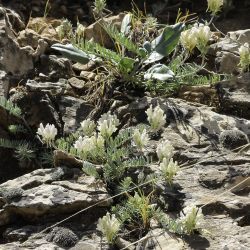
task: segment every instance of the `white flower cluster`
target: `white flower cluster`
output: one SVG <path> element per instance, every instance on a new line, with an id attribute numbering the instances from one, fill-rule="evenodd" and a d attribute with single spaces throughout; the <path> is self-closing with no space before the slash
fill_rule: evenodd
<path id="1" fill-rule="evenodd" d="M 110 112 L 103 114 L 97 123 L 98 123 L 97 130 L 100 132 L 96 133 L 96 126 L 95 122 L 90 120 L 91 119 L 87 119 L 81 122 L 81 130 L 84 136 L 80 136 L 76 142 L 75 140 L 74 147 L 77 151 L 78 155 L 83 159 L 87 158 L 89 154 L 95 154 L 96 152 L 100 152 L 104 151 L 105 144 L 105 140 L 109 138 L 117 129 L 118 124 L 119 126 L 119 121 L 116 116 L 117 115 L 111 115 Z"/>
<path id="2" fill-rule="evenodd" d="M 104 150 L 104 138 L 100 135 L 94 135 L 90 137 L 86 136 L 84 137 L 80 136 L 76 142 L 74 143 L 74 147 L 77 151 L 78 155 L 83 159 L 87 159 L 86 158 L 90 152 L 91 153 L 97 150 Z"/>
<path id="3" fill-rule="evenodd" d="M 179 170 L 179 167 L 177 163 L 173 161 L 173 158 L 171 158 L 169 162 L 167 159 L 168 158 L 163 158 L 163 160 L 160 164 L 161 171 L 163 176 L 169 185 L 171 185 L 173 181 L 174 176 L 176 175 Z"/>
<path id="4" fill-rule="evenodd" d="M 149 137 L 147 133 L 146 129 L 143 129 L 141 132 L 139 129 L 135 129 L 132 138 L 133 136 L 133 141 L 137 148 L 141 151 L 147 146 L 149 141 Z"/>
<path id="5" fill-rule="evenodd" d="M 216 15 L 221 9 L 223 5 L 223 0 L 207 0 L 208 7 L 207 10 L 211 12 L 214 15 Z"/>
<path id="6" fill-rule="evenodd" d="M 103 234 L 106 238 L 108 242 L 109 243 L 113 243 L 114 240 L 119 230 L 121 225 L 117 218 L 116 218 L 114 214 L 112 214 L 112 217 L 108 212 L 107 214 L 98 220 L 97 229 L 103 233 Z"/>
<path id="7" fill-rule="evenodd" d="M 119 124 L 119 120 L 118 120 L 116 115 L 111 115 L 111 113 L 109 112 L 104 114 L 103 114 L 99 120 L 98 119 L 98 124 L 97 128 L 100 133 L 105 139 L 110 137 L 117 129 L 117 127 Z"/>
<path id="8" fill-rule="evenodd" d="M 243 71 L 248 69 L 250 66 L 250 50 L 249 43 L 246 43 L 239 48 L 240 61 L 240 65 Z"/>
<path id="9" fill-rule="evenodd" d="M 209 26 L 202 24 L 197 24 L 197 23 L 190 29 L 186 30 L 182 32 L 180 37 L 180 41 L 184 48 L 185 48 L 190 52 L 196 47 L 199 49 L 202 54 L 206 54 L 207 50 L 207 46 L 208 42 L 211 37 L 212 34 L 210 30 Z"/>
<path id="10" fill-rule="evenodd" d="M 173 161 L 174 149 L 173 147 L 168 140 L 165 140 L 158 145 L 156 151 L 158 158 L 160 161 L 160 167 L 162 175 L 169 185 L 171 185 L 173 180 L 174 175 L 175 176 L 179 169 L 178 163 Z"/>
<path id="11" fill-rule="evenodd" d="M 201 211 L 198 207 L 194 206 L 188 206 L 183 209 L 183 214 L 181 214 L 180 220 L 182 221 L 184 229 L 188 234 L 192 234 L 195 229 L 199 229 L 203 220 L 203 215 Z"/>
<path id="12" fill-rule="evenodd" d="M 40 125 L 37 131 L 37 134 L 41 136 L 40 138 L 43 143 L 47 143 L 45 144 L 49 147 L 51 147 L 53 142 L 54 141 L 57 134 L 57 130 L 54 125 L 55 124 L 46 124 L 45 128 L 41 122 Z"/>
<path id="13" fill-rule="evenodd" d="M 156 151 L 157 155 L 159 160 L 162 161 L 165 157 L 168 161 L 169 162 L 171 158 L 172 158 L 174 153 L 174 149 L 170 142 L 167 140 L 165 140 L 158 144 Z"/>
<path id="14" fill-rule="evenodd" d="M 85 136 L 91 136 L 94 132 L 96 127 L 95 122 L 90 120 L 91 119 L 87 119 L 81 122 L 81 127 L 82 131 Z"/>
<path id="15" fill-rule="evenodd" d="M 163 110 L 161 109 L 159 105 L 154 108 L 153 108 L 151 104 L 150 106 L 146 111 L 147 117 L 148 115 L 147 119 L 150 125 L 153 132 L 157 132 L 158 131 L 165 125 L 166 121 L 166 115 L 165 115 Z"/>

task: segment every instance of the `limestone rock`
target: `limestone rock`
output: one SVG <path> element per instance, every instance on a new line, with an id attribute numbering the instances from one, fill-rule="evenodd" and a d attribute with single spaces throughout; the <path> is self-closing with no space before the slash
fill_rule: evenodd
<path id="1" fill-rule="evenodd" d="M 67 213 L 73 213 L 101 201 L 104 201 L 97 206 L 108 206 L 111 204 L 111 200 L 105 200 L 111 196 L 109 196 L 104 185 L 101 181 L 96 182 L 95 178 L 93 177 L 84 176 L 78 169 L 56 168 L 52 169 L 40 169 L 15 179 L 6 182 L 0 185 L 0 190 L 16 190 L 18 188 L 24 190 L 19 194 L 18 199 L 14 196 L 9 196 L 8 200 L 2 206 L 0 216 L 1 225 L 5 225 L 11 222 L 14 217 L 18 215 L 24 218 L 28 221 L 38 221 L 41 217 L 52 216 L 50 215 L 57 216 Z"/>
<path id="2" fill-rule="evenodd" d="M 64 131 L 66 134 L 70 133 L 74 131 L 80 127 L 80 122 L 81 122 L 87 118 L 87 117 L 94 108 L 94 107 L 87 102 L 77 98 L 69 96 L 62 96 L 59 105 L 60 112 L 62 116 L 62 119 L 64 123 Z"/>
<path id="3" fill-rule="evenodd" d="M 227 73 L 229 74 L 234 73 L 238 71 L 239 58 L 239 54 L 238 50 L 240 46 L 247 42 L 249 43 L 250 41 L 250 29 L 245 29 L 247 30 L 240 30 L 232 32 L 228 32 L 226 37 L 221 39 L 216 43 L 211 45 L 208 53 L 213 56 L 216 57 L 215 61 L 218 66 L 219 72 L 223 73 Z"/>
<path id="4" fill-rule="evenodd" d="M 185 243 L 182 239 L 170 234 L 163 230 L 158 228 L 153 230 L 148 233 L 149 239 L 145 242 L 143 243 L 144 247 L 145 250 L 153 249 L 158 250 L 164 249 L 165 250 L 173 250 L 171 249 L 180 250 L 188 249 Z"/>
<path id="5" fill-rule="evenodd" d="M 5 72 L 10 73 L 14 75 L 24 75 L 34 68 L 33 57 L 32 58 L 31 48 L 26 47 L 20 48 L 16 40 L 16 38 L 11 25 L 7 17 L 7 12 L 4 8 L 0 8 L 0 31 L 1 29 L 0 36 L 0 46 L 1 50 L 0 55 L 0 68 L 4 70 Z"/>
<path id="6" fill-rule="evenodd" d="M 51 94 L 40 91 L 33 91 L 29 92 L 19 90 L 21 91 L 19 91 L 12 95 L 10 99 L 19 106 L 25 115 L 25 118 L 29 125 L 34 128 L 35 128 L 36 130 L 40 123 L 46 124 L 49 123 L 53 123 L 60 130 L 62 129 L 60 124 L 59 115 L 55 107 L 52 99 L 51 98 Z"/>

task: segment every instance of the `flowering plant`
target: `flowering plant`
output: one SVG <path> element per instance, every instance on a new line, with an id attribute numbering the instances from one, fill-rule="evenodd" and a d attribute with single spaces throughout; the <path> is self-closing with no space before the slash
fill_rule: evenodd
<path id="1" fill-rule="evenodd" d="M 214 16 L 215 15 L 220 11 L 222 6 L 223 6 L 223 0 L 207 0 L 208 7 L 207 10 L 211 12 Z"/>
<path id="2" fill-rule="evenodd" d="M 147 147 L 147 145 L 149 141 L 149 137 L 147 133 L 146 129 L 143 129 L 143 131 L 138 130 L 140 129 L 135 129 L 133 135 L 133 140 L 135 144 L 141 152 L 146 145 Z"/>
<path id="3" fill-rule="evenodd" d="M 85 136 L 90 136 L 92 135 L 94 131 L 96 126 L 94 121 L 89 120 L 91 119 L 87 119 L 81 122 L 81 127 L 82 131 Z"/>
<path id="4" fill-rule="evenodd" d="M 98 119 L 98 124 L 97 128 L 102 136 L 105 138 L 109 138 L 117 129 L 117 127 L 119 124 L 119 120 L 118 120 L 116 115 L 111 115 L 111 113 L 109 112 L 104 114 L 103 114 L 99 120 Z"/>
<path id="5" fill-rule="evenodd" d="M 146 113 L 148 117 L 147 119 L 150 125 L 153 132 L 157 132 L 158 131 L 165 125 L 166 121 L 166 115 L 165 115 L 163 110 L 161 109 L 159 105 L 154 108 L 153 108 L 151 104 L 150 106 L 146 111 Z"/>
<path id="6" fill-rule="evenodd" d="M 185 208 L 184 207 L 183 213 L 181 216 L 181 220 L 183 224 L 184 230 L 189 234 L 193 233 L 194 230 L 199 228 L 202 220 L 203 220 L 203 215 L 198 207 L 194 206 L 189 206 Z"/>
<path id="7" fill-rule="evenodd" d="M 240 63 L 241 68 L 243 71 L 248 69 L 250 65 L 250 52 L 249 43 L 246 43 L 239 48 L 240 61 L 239 65 Z"/>
<path id="8" fill-rule="evenodd" d="M 173 181 L 173 177 L 175 176 L 179 169 L 177 162 L 174 162 L 172 158 L 171 157 L 170 162 L 167 158 L 163 158 L 163 160 L 161 164 L 160 162 L 160 166 L 163 176 L 169 185 L 171 185 Z"/>
<path id="9" fill-rule="evenodd" d="M 41 136 L 41 138 L 39 137 L 44 144 L 45 142 L 47 146 L 50 147 L 52 146 L 53 141 L 54 141 L 57 134 L 57 130 L 54 125 L 55 124 L 46 124 L 45 128 L 41 122 L 40 125 L 37 131 L 37 134 Z"/>
<path id="10" fill-rule="evenodd" d="M 164 157 L 168 162 L 169 162 L 169 161 L 173 156 L 174 152 L 174 148 L 173 147 L 168 140 L 165 140 L 158 144 L 156 151 L 159 161 L 162 161 Z"/>
<path id="11" fill-rule="evenodd" d="M 110 215 L 110 213 L 107 213 L 107 214 L 98 220 L 97 229 L 103 233 L 103 234 L 106 238 L 108 242 L 109 243 L 113 243 L 116 236 L 120 228 L 120 224 L 121 225 L 117 218 L 116 218 L 114 214 Z"/>

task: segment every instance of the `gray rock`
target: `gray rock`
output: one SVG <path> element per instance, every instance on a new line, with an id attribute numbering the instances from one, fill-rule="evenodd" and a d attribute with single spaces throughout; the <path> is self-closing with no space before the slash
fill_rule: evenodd
<path id="1" fill-rule="evenodd" d="M 37 90 L 31 91 L 19 91 L 15 92 L 10 98 L 12 102 L 17 104 L 21 109 L 25 115 L 26 120 L 31 127 L 38 128 L 40 123 L 46 124 L 48 123 L 52 123 L 61 131 L 63 126 L 60 124 L 60 120 L 59 115 L 55 106 L 51 93 L 48 93 Z M 29 82 L 35 84 L 35 82 L 31 81 Z M 50 86 L 55 86 L 51 84 Z"/>
<path id="2" fill-rule="evenodd" d="M 67 81 L 63 79 L 61 79 L 57 82 L 38 82 L 34 80 L 28 80 L 26 84 L 27 90 L 30 91 L 36 91 L 40 90 L 44 92 L 48 92 L 54 94 L 59 94 L 61 95 L 65 93 L 67 86 Z"/>
<path id="3" fill-rule="evenodd" d="M 230 74 L 239 71 L 239 65 L 238 67 L 239 61 L 239 54 L 238 50 L 240 46 L 247 42 L 249 43 L 250 41 L 250 29 L 246 29 L 248 30 L 240 30 L 232 32 L 228 32 L 226 37 L 221 39 L 216 43 L 211 45 L 208 53 L 213 56 L 216 57 L 215 61 L 218 66 L 219 72 L 223 73 L 227 73 Z"/>
<path id="4" fill-rule="evenodd" d="M 102 26 L 101 22 L 103 22 L 107 24 L 111 24 L 110 23 L 116 26 L 116 27 L 120 27 L 121 25 L 122 20 L 125 15 L 124 13 L 120 13 L 120 14 L 116 16 L 112 16 L 105 18 L 103 18 L 103 20 L 94 23 L 85 28 L 84 33 L 84 35 L 85 39 L 89 40 L 92 39 L 96 42 L 105 46 L 103 47 L 107 47 L 109 48 L 113 46 L 113 43 L 109 36 L 105 31 Z"/>
<path id="5" fill-rule="evenodd" d="M 7 97 L 10 86 L 9 80 L 7 75 L 5 71 L 0 71 L 0 96 L 4 96 L 5 98 Z"/>
<path id="6" fill-rule="evenodd" d="M 68 59 L 62 58 L 58 58 L 57 56 L 53 55 L 42 55 L 40 58 L 39 72 L 40 72 L 48 76 L 50 80 L 57 80 L 60 78 L 66 78 L 70 77 L 74 75 L 74 73 L 72 69 L 71 63 Z"/>
<path id="7" fill-rule="evenodd" d="M 1 50 L 0 55 L 0 68 L 6 72 L 15 75 L 21 76 L 26 74 L 34 68 L 32 53 L 32 48 L 25 47 L 21 49 L 18 44 L 10 22 L 7 13 L 8 11 L 3 8 L 0 8 L 0 20 L 1 18 L 0 27 L 0 46 Z"/>
<path id="8" fill-rule="evenodd" d="M 230 52 L 224 51 L 222 52 L 218 52 L 216 55 L 215 63 L 219 66 L 218 71 L 218 72 L 223 73 L 230 74 L 238 71 L 239 69 L 239 64 L 240 60 L 239 56 L 236 55 Z"/>
<path id="9" fill-rule="evenodd" d="M 28 239 L 31 235 L 36 233 L 41 230 L 42 230 L 42 228 L 38 226 L 27 225 L 25 226 L 20 228 L 17 226 L 10 227 L 5 230 L 3 234 L 4 239 L 10 242 L 11 241 L 23 241 Z"/>
<path id="10" fill-rule="evenodd" d="M 188 248 L 184 241 L 180 238 L 174 236 L 167 232 L 163 230 L 158 228 L 153 230 L 148 233 L 148 239 L 146 240 L 141 244 L 142 246 L 136 248 L 137 250 L 142 249 L 141 247 L 143 246 L 143 249 L 147 250 L 151 249 L 160 250 L 162 249 L 167 250 L 181 250 L 188 249 Z"/>
<path id="11" fill-rule="evenodd" d="M 94 177 L 84 176 L 78 169 L 57 168 L 53 169 L 42 169 L 36 170 L 31 173 L 6 182 L 0 185 L 0 190 L 11 190 L 17 187 L 24 189 L 23 193 L 18 193 L 18 199 L 15 199 L 16 195 L 8 197 L 8 202 L 3 204 L 0 213 L 0 224 L 5 225 L 11 222 L 15 215 L 18 215 L 22 217 L 27 221 L 38 221 L 41 217 L 52 216 L 59 216 L 65 213 L 73 213 L 96 203 L 103 201 L 103 202 L 96 206 L 96 209 L 101 206 L 103 207 L 110 206 L 112 200 L 105 200 L 111 196 L 109 196 L 104 185 L 101 181 L 96 181 Z"/>
<path id="12" fill-rule="evenodd" d="M 219 99 L 219 100 L 220 106 L 219 104 L 220 111 L 225 112 L 223 113 L 234 115 L 248 119 L 250 119 L 250 73 L 245 73 L 243 74 L 242 74 L 238 77 L 233 78 L 231 81 L 221 82 L 217 84 L 217 88 Z"/>
<path id="13" fill-rule="evenodd" d="M 81 122 L 87 118 L 87 117 L 94 108 L 94 107 L 87 102 L 82 100 L 81 99 L 69 96 L 62 96 L 59 105 L 60 112 L 62 116 L 62 119 L 64 123 L 64 131 L 67 135 L 68 134 L 75 131 L 80 127 L 80 122 Z"/>

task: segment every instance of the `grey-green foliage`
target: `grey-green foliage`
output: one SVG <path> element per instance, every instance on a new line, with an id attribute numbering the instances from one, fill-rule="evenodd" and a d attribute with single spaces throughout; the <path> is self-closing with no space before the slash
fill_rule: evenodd
<path id="1" fill-rule="evenodd" d="M 95 0 L 94 2 L 93 9 L 94 13 L 99 17 L 102 17 L 104 10 L 106 7 L 106 0 Z"/>
<path id="2" fill-rule="evenodd" d="M 122 203 L 117 205 L 112 208 L 112 212 L 115 213 L 116 217 L 124 224 L 128 224 L 133 228 L 140 228 L 141 226 L 145 229 L 149 227 L 150 219 L 154 217 L 154 214 L 156 210 L 155 206 L 151 204 L 151 194 L 147 195 L 147 196 L 142 193 L 139 189 L 137 193 L 136 191 L 133 196 L 128 194 L 128 199 L 123 201 Z"/>
<path id="3" fill-rule="evenodd" d="M 8 100 L 4 97 L 0 96 L 0 107 L 4 108 L 6 110 L 11 114 L 18 117 L 21 117 L 22 113 L 21 109 L 16 105 L 14 104 L 9 100 Z"/>
<path id="4" fill-rule="evenodd" d="M 43 151 L 39 154 L 38 158 L 39 162 L 43 165 L 53 166 L 54 162 L 53 152 L 49 151 Z"/>
<path id="5" fill-rule="evenodd" d="M 33 149 L 27 144 L 23 144 L 25 145 L 21 145 L 17 147 L 15 151 L 15 155 L 18 160 L 22 162 L 23 161 L 32 161 L 30 160 L 35 159 L 36 155 L 34 149 Z"/>
<path id="6" fill-rule="evenodd" d="M 154 218 L 158 221 L 162 228 L 166 230 L 174 233 L 183 234 L 183 224 L 179 221 L 172 218 L 171 218 L 164 213 L 160 208 L 155 209 Z"/>
<path id="7" fill-rule="evenodd" d="M 139 47 L 128 38 L 121 32 L 116 28 L 116 26 L 108 24 L 103 24 L 103 26 L 105 30 L 111 38 L 113 38 L 115 42 L 127 49 L 128 51 L 132 52 L 138 56 L 142 56 L 142 57 L 146 54 L 143 54 Z"/>
<path id="8" fill-rule="evenodd" d="M 88 175 L 90 176 L 94 176 L 96 178 L 100 178 L 100 177 L 99 173 L 98 173 L 95 165 L 89 162 L 85 161 L 83 161 L 83 166 L 82 170 Z"/>
<path id="9" fill-rule="evenodd" d="M 23 125 L 17 124 L 11 124 L 13 125 L 9 125 L 8 128 L 9 132 L 13 133 L 11 134 L 26 133 L 27 131 L 27 130 Z"/>
<path id="10" fill-rule="evenodd" d="M 144 47 L 138 47 L 138 45 L 134 43 L 126 36 L 128 32 L 128 28 L 131 20 L 127 14 L 121 33 L 113 24 L 102 24 L 104 29 L 114 41 L 117 47 L 117 51 L 110 50 L 92 41 L 84 41 L 80 44 L 75 45 L 80 49 L 75 48 L 73 45 L 66 45 L 56 44 L 51 47 L 61 52 L 66 57 L 81 63 L 87 63 L 90 58 L 94 55 L 102 59 L 105 66 L 111 71 L 118 73 L 122 78 L 129 79 L 134 76 L 144 71 L 145 65 L 154 63 L 169 55 L 175 48 L 178 43 L 181 31 L 183 30 L 183 24 L 179 23 L 174 25 L 170 25 L 164 28 L 160 36 L 155 39 L 151 42 L 145 40 Z M 159 70 L 156 78 L 154 74 L 150 74 L 149 78 L 156 79 L 160 79 L 166 80 L 170 77 L 169 70 L 165 71 L 167 66 L 162 65 L 161 70 Z M 127 53 L 128 50 L 132 55 Z M 165 77 L 159 75 L 164 74 Z M 79 49 L 84 52 L 79 52 Z"/>
<path id="11" fill-rule="evenodd" d="M 20 161 L 24 161 L 26 160 L 30 161 L 35 158 L 35 150 L 29 142 L 25 140 L 12 140 L 1 138 L 0 139 L 0 147 L 11 149 L 13 149 L 15 153 L 15 157 Z"/>

